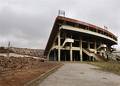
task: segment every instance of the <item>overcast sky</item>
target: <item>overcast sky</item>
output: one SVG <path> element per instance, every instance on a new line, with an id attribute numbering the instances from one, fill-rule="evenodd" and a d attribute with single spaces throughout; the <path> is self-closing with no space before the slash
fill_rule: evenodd
<path id="1" fill-rule="evenodd" d="M 106 26 L 107 26 L 109 31 L 111 31 L 118 36 L 118 40 L 119 40 L 118 44 L 120 47 L 120 4 L 120 0 L 0 0 L 0 46 L 1 46 L 5 45 L 6 47 L 8 41 L 11 41 L 12 46 L 17 47 L 39 48 L 40 48 L 44 49 L 48 40 L 53 24 L 55 19 L 58 14 L 58 10 L 60 9 L 65 10 L 66 14 L 66 17 L 68 17 L 84 21 L 90 23 L 95 24 L 101 27 Z"/>

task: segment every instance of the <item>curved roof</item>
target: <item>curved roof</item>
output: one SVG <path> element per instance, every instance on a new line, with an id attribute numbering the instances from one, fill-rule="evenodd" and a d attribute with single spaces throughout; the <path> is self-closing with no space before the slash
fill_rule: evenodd
<path id="1" fill-rule="evenodd" d="M 78 26 L 89 27 L 87 29 L 91 30 L 91 31 L 95 30 L 98 31 L 104 35 L 105 35 L 115 40 L 116 41 L 117 41 L 117 37 L 112 33 L 107 30 L 92 24 L 91 24 L 81 21 L 73 19 L 60 16 L 56 16 L 58 17 L 56 19 L 52 30 L 48 41 L 45 49 L 44 55 L 47 55 L 48 52 L 52 46 L 53 43 L 56 36 L 59 31 L 59 27 L 62 25 L 66 24 L 69 25 L 69 24 L 75 26 L 75 27 L 77 26 L 80 27 Z"/>
<path id="2" fill-rule="evenodd" d="M 78 24 L 83 25 L 90 27 L 94 29 L 97 29 L 107 33 L 110 35 L 115 36 L 113 37 L 117 38 L 114 34 L 107 30 L 92 24 L 91 24 L 81 21 L 73 19 L 60 16 L 59 16 L 55 19 L 60 20 L 66 21 Z"/>

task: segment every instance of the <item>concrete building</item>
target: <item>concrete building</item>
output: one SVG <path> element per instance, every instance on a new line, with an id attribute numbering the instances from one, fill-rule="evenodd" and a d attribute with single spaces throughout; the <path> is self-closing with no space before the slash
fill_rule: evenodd
<path id="1" fill-rule="evenodd" d="M 110 52 L 114 49 L 111 48 L 111 46 L 117 44 L 117 37 L 113 34 L 107 30 L 91 24 L 80 21 L 73 19 L 60 16 L 59 15 L 56 19 L 52 30 L 48 41 L 45 50 L 44 55 L 47 56 L 48 60 L 53 61 L 94 61 L 96 60 L 101 61 L 105 61 L 109 59 Z"/>

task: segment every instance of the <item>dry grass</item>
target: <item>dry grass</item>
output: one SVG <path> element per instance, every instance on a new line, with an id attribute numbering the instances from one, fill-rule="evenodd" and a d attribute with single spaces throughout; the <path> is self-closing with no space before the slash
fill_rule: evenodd
<path id="1" fill-rule="evenodd" d="M 116 62 L 90 62 L 88 63 L 99 67 L 101 68 L 99 69 L 106 71 L 114 73 L 120 75 L 120 63 Z"/>

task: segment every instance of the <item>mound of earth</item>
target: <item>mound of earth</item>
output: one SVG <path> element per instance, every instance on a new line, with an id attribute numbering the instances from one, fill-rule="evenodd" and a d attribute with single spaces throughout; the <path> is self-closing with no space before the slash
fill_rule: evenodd
<path id="1" fill-rule="evenodd" d="M 37 77 L 49 70 L 58 65 L 59 65 L 59 63 L 47 62 L 46 60 L 44 63 L 42 59 L 38 59 L 29 57 L 8 57 L 10 58 L 4 57 L 0 57 L 0 86 L 23 86 L 24 84 Z"/>
<path id="2" fill-rule="evenodd" d="M 25 55 L 37 57 L 44 58 L 43 53 L 44 55 L 44 50 L 42 49 L 36 49 L 24 48 L 10 47 L 9 49 L 6 47 L 0 47 L 0 53 L 4 53 L 5 54 L 9 52 L 10 53 L 12 53 L 20 55 Z"/>

